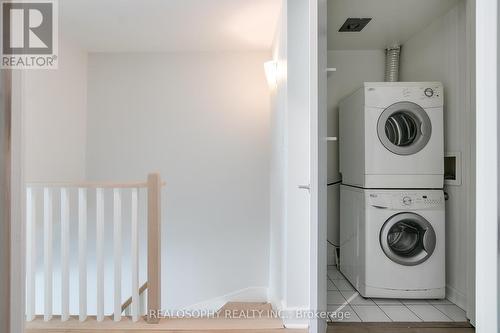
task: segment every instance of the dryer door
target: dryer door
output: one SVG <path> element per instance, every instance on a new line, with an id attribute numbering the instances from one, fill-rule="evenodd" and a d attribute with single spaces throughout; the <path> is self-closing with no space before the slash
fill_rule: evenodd
<path id="1" fill-rule="evenodd" d="M 422 263 L 428 259 L 434 251 L 436 244 L 436 234 L 431 224 L 423 217 L 415 213 L 400 213 L 394 215 L 387 220 L 380 231 L 380 243 L 383 250 L 387 257 L 396 263 L 407 266 L 413 266 Z"/>
<path id="2" fill-rule="evenodd" d="M 390 106 L 382 112 L 379 118 L 377 126 L 378 137 L 385 148 L 394 153 L 400 155 L 411 155 L 416 153 L 423 149 L 429 141 L 432 131 L 432 125 L 429 117 L 424 109 L 420 106 L 411 102 L 399 102 Z"/>

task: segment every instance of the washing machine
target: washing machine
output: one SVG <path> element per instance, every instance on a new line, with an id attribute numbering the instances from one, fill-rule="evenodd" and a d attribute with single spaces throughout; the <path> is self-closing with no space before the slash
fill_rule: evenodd
<path id="1" fill-rule="evenodd" d="M 440 299 L 445 297 L 445 203 L 443 190 L 386 190 L 364 189 L 342 185 L 340 196 L 340 270 L 363 297 L 396 298 L 425 298 Z"/>
<path id="2" fill-rule="evenodd" d="M 443 90 L 442 84 L 438 82 L 398 82 L 392 83 L 384 82 L 382 83 L 366 83 L 358 90 L 340 102 L 339 120 L 340 170 L 344 184 L 366 188 L 443 188 L 444 165 Z"/>

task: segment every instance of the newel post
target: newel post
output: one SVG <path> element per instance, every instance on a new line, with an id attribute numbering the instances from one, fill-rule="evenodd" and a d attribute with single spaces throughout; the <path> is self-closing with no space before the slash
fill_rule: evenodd
<path id="1" fill-rule="evenodd" d="M 161 195 L 162 181 L 159 173 L 148 174 L 147 184 L 148 192 L 148 209 L 147 213 L 148 225 L 147 231 L 148 241 L 148 256 L 147 265 L 148 283 L 147 306 L 147 323 L 159 323 L 159 310 L 161 310 Z"/>

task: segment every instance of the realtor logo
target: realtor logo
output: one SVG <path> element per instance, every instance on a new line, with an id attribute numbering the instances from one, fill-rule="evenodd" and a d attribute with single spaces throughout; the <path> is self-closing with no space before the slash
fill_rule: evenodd
<path id="1" fill-rule="evenodd" d="M 1 1 L 2 35 L 2 51 L 1 68 L 19 68 L 23 69 L 36 68 L 54 69 L 57 68 L 57 5 L 54 0 L 22 1 Z"/>

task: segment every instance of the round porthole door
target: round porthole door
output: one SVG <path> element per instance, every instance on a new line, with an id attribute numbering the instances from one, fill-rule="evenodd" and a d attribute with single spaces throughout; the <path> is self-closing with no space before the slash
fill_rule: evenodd
<path id="1" fill-rule="evenodd" d="M 423 149 L 429 141 L 432 131 L 432 125 L 429 117 L 424 109 L 420 106 L 411 102 L 399 102 L 390 106 L 382 112 L 379 118 L 377 126 L 378 137 L 385 148 L 394 153 L 400 155 L 411 155 L 416 153 Z"/>
<path id="2" fill-rule="evenodd" d="M 389 218 L 384 224 L 380 232 L 380 243 L 383 250 L 387 257 L 396 263 L 407 266 L 412 266 L 420 264 L 426 261 L 433 253 L 436 246 L 436 235 L 433 227 L 425 218 L 415 213 L 399 213 Z"/>

